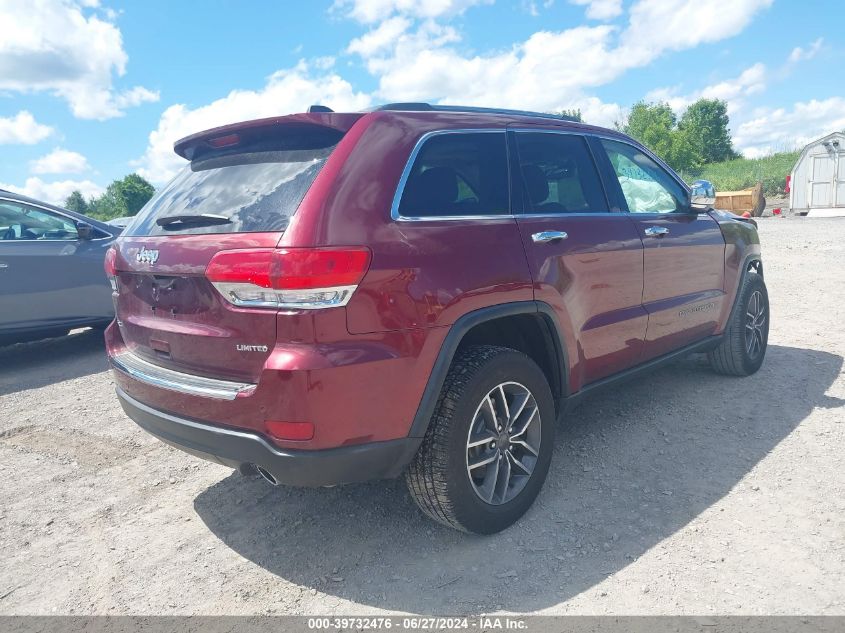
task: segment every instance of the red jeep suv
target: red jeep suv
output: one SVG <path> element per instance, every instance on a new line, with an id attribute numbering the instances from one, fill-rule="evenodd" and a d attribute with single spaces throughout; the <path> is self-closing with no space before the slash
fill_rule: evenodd
<path id="1" fill-rule="evenodd" d="M 392 104 L 365 113 L 335 113 L 321 105 L 305 113 L 230 125 L 193 135 L 176 143 L 175 152 L 191 162 L 133 219 L 109 254 L 105 265 L 114 291 L 116 318 L 105 334 L 120 401 L 128 416 L 158 438 L 192 454 L 263 477 L 275 485 L 323 486 L 403 475 L 418 506 L 433 519 L 468 532 L 493 533 L 510 525 L 529 508 L 544 482 L 552 456 L 554 426 L 568 406 L 587 393 L 690 352 L 706 352 L 716 372 L 747 376 L 762 366 L 770 318 L 757 231 L 752 223 L 712 209 L 713 187 L 702 180 L 691 188 L 642 145 L 619 133 L 537 113 L 416 104 Z"/>

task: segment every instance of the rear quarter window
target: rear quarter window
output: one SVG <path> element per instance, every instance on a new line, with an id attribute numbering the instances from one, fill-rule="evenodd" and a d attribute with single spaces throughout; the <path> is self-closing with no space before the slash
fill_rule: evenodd
<path id="1" fill-rule="evenodd" d="M 424 141 L 413 161 L 402 191 L 398 210 L 401 217 L 443 217 L 497 215 L 510 214 L 506 139 L 504 131 L 487 132 L 450 132 L 435 134 Z"/>

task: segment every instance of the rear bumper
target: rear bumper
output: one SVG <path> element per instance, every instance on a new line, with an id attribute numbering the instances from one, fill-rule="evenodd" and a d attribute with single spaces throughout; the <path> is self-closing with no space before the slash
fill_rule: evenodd
<path id="1" fill-rule="evenodd" d="M 165 442 L 193 455 L 234 468 L 248 463 L 260 466 L 272 475 L 279 484 L 312 487 L 390 478 L 400 475 L 418 449 L 422 438 L 407 438 L 320 450 L 301 450 L 279 449 L 258 434 L 209 424 L 179 417 L 154 409 L 134 399 L 118 387 L 117 392 L 118 398 L 126 414 L 145 430 Z"/>
<path id="2" fill-rule="evenodd" d="M 225 400 L 235 400 L 240 394 L 248 395 L 255 390 L 256 385 L 210 378 L 179 372 L 147 362 L 129 351 L 109 357 L 112 367 L 126 375 L 146 384 L 185 394 Z"/>

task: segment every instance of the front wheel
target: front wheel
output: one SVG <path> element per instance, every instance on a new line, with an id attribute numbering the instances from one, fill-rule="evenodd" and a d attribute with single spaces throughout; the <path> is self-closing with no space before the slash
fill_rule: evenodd
<path id="1" fill-rule="evenodd" d="M 466 349 L 457 356 L 448 374 L 424 440 L 406 474 L 408 488 L 417 505 L 430 517 L 446 525 L 468 532 L 490 534 L 503 530 L 522 516 L 533 503 L 547 475 L 552 454 L 555 413 L 551 390 L 544 374 L 528 356 L 515 350 L 492 346 L 479 346 Z"/>
<path id="2" fill-rule="evenodd" d="M 766 287 L 761 275 L 749 272 L 745 277 L 737 299 L 737 308 L 732 315 L 725 332 L 723 340 L 718 347 L 708 353 L 708 358 L 713 369 L 718 373 L 726 375 L 745 376 L 753 374 L 761 367 L 766 353 L 770 320 L 769 301 Z"/>

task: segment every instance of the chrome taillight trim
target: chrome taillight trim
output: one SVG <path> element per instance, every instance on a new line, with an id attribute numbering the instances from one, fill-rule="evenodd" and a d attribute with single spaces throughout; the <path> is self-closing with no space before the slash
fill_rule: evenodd
<path id="1" fill-rule="evenodd" d="M 234 306 L 247 308 L 251 307 L 290 310 L 312 310 L 346 306 L 358 285 L 341 286 L 296 290 L 263 288 L 250 283 L 220 282 L 211 282 L 222 297 Z M 266 295 L 275 295 L 275 300 L 247 299 L 240 299 L 236 294 L 238 290 L 245 291 L 260 292 Z M 302 297 L 319 294 L 327 295 L 327 298 L 319 301 L 293 300 L 297 296 Z"/>
<path id="2" fill-rule="evenodd" d="M 234 400 L 240 395 L 251 393 L 258 386 L 254 384 L 217 379 L 180 372 L 159 366 L 144 360 L 131 352 L 124 352 L 109 358 L 113 369 L 147 384 L 181 393 L 223 400 Z"/>

